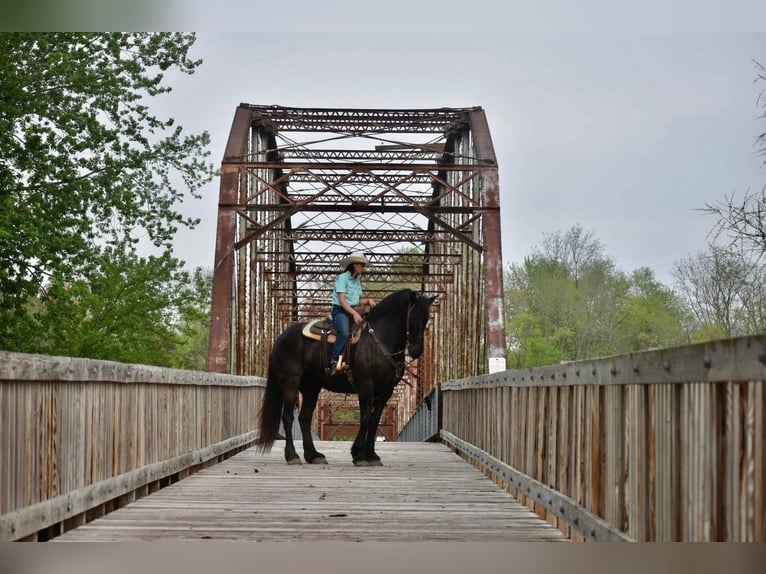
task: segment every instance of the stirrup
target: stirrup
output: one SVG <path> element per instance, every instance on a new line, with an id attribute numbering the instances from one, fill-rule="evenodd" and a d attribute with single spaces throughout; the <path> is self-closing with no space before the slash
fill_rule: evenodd
<path id="1" fill-rule="evenodd" d="M 346 373 L 348 369 L 348 365 L 346 363 L 342 363 L 340 359 L 337 361 L 333 361 L 330 366 L 325 368 L 325 374 L 328 376 L 332 376 Z"/>

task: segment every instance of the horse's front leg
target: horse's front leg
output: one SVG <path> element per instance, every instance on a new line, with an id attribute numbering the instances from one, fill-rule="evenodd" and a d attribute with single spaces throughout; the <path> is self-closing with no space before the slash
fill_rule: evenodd
<path id="1" fill-rule="evenodd" d="M 352 459 L 355 466 L 369 466 L 369 461 L 367 457 L 368 449 L 366 448 L 368 435 L 372 426 L 374 418 L 374 398 L 371 392 L 361 387 L 357 383 L 359 394 L 359 401 L 360 423 L 359 430 L 351 448 Z M 376 430 L 372 429 L 373 435 Z"/>
<path id="2" fill-rule="evenodd" d="M 326 456 L 316 450 L 311 433 L 311 420 L 317 403 L 319 391 L 318 389 L 308 391 L 304 389 L 302 393 L 303 400 L 299 416 L 299 422 L 302 434 L 304 457 L 307 462 L 313 464 L 327 464 Z"/>
<path id="3" fill-rule="evenodd" d="M 372 413 L 370 430 L 367 435 L 364 448 L 366 453 L 365 457 L 370 466 L 382 466 L 380 458 L 375 451 L 377 432 L 383 411 L 392 393 L 389 393 L 375 398 L 373 413 Z"/>

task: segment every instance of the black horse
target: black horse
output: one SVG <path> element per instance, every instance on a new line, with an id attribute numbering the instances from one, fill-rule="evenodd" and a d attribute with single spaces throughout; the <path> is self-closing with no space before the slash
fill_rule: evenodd
<path id="1" fill-rule="evenodd" d="M 292 439 L 293 412 L 300 392 L 302 396 L 302 404 L 298 418 L 302 434 L 304 457 L 308 463 L 326 464 L 326 457 L 316 450 L 311 434 L 310 425 L 321 388 L 336 392 L 357 394 L 360 412 L 360 428 L 351 448 L 352 462 L 358 466 L 381 465 L 380 458 L 375 451 L 376 435 L 382 411 L 404 373 L 405 348 L 413 359 L 422 356 L 424 334 L 429 315 L 429 309 L 435 298 L 418 294 L 409 289 L 404 289 L 388 295 L 367 313 L 358 342 L 351 348 L 348 373 L 329 376 L 324 373 L 332 352 L 330 344 L 305 337 L 302 332 L 306 323 L 298 323 L 285 330 L 274 343 L 269 360 L 267 385 L 260 417 L 260 434 L 257 443 L 261 452 L 268 452 L 278 437 L 280 417 L 284 427 L 286 440 L 285 455 L 288 464 L 301 464 Z"/>

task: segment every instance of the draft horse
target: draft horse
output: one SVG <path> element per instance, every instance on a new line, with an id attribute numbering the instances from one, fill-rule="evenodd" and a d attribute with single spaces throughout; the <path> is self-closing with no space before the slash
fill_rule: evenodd
<path id="1" fill-rule="evenodd" d="M 269 360 L 267 384 L 259 422 L 260 434 L 257 442 L 260 452 L 269 452 L 278 436 L 280 419 L 284 427 L 286 444 L 285 457 L 288 464 L 301 464 L 292 436 L 293 414 L 300 391 L 302 403 L 298 418 L 302 436 L 304 458 L 308 463 L 326 464 L 326 457 L 316 450 L 311 434 L 310 425 L 321 388 L 336 392 L 357 394 L 360 413 L 360 427 L 351 448 L 352 462 L 358 466 L 381 466 L 380 457 L 375 453 L 376 435 L 382 412 L 395 387 L 404 375 L 405 349 L 413 359 L 421 357 L 424 347 L 424 335 L 431 305 L 436 298 L 417 294 L 408 288 L 389 294 L 367 313 L 358 342 L 351 347 L 348 373 L 328 376 L 324 369 L 329 363 L 332 348 L 330 344 L 308 338 L 302 334 L 305 322 L 292 325 L 277 338 L 272 348 Z"/>

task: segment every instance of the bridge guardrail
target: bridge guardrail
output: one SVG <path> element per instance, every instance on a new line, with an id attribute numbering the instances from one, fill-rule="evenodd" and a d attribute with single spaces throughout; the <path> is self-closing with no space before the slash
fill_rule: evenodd
<path id="1" fill-rule="evenodd" d="M 200 468 L 219 461 L 251 445 L 257 437 L 255 429 L 265 384 L 264 379 L 76 358 L 43 356 L 0 351 L 0 540 L 45 540 L 171 483 Z"/>
<path id="2" fill-rule="evenodd" d="M 441 383 L 441 439 L 499 481 L 520 500 L 576 540 L 630 539 L 640 541 L 766 541 L 766 334 L 527 369 L 517 369 Z"/>

